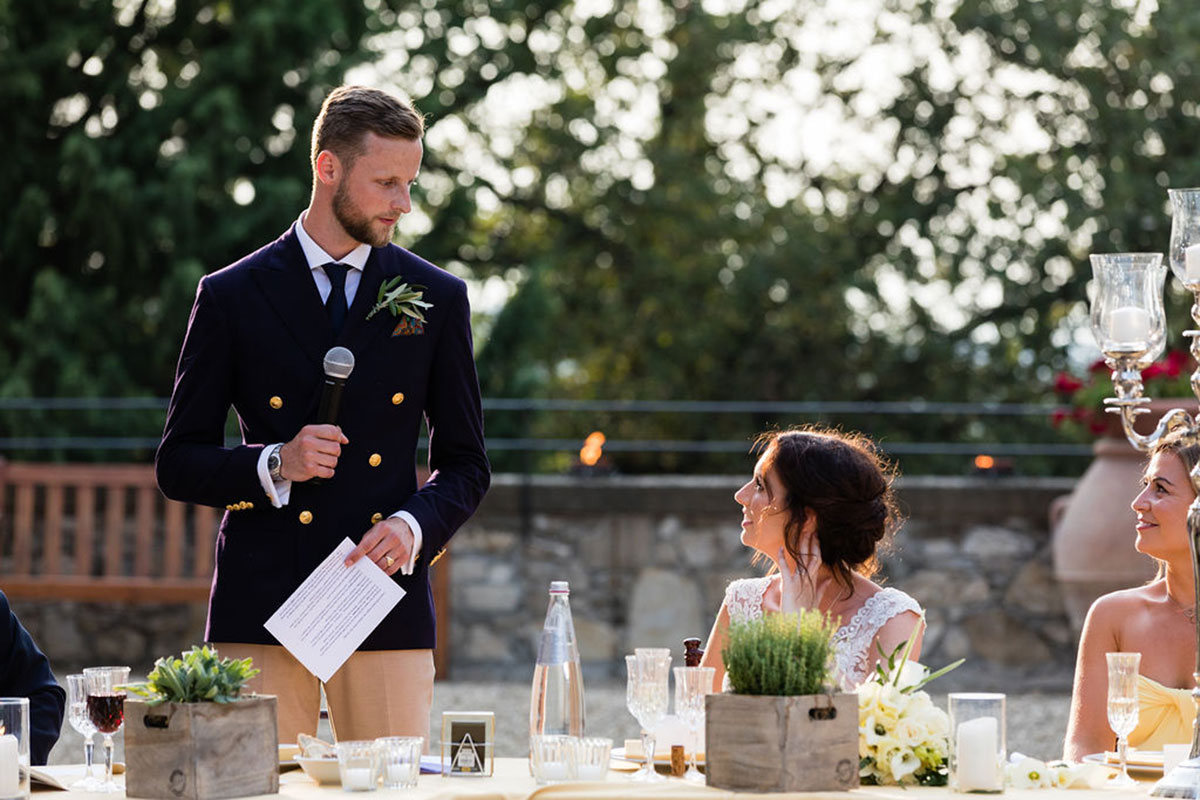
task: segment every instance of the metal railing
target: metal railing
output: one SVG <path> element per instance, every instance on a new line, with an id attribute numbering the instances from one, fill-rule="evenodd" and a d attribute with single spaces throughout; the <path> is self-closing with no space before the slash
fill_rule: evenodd
<path id="1" fill-rule="evenodd" d="M 873 416 L 935 416 L 960 418 L 1005 417 L 1046 420 L 1059 407 L 1049 404 L 933 402 L 917 401 L 887 402 L 828 401 L 824 402 L 588 400 L 489 398 L 483 400 L 484 415 L 515 414 L 529 416 L 542 413 L 751 415 L 776 419 Z M 1052 457 L 1083 458 L 1092 456 L 1091 445 L 1056 441 L 887 441 L 880 446 L 891 455 L 970 456 L 981 453 L 1002 457 Z M 154 422 L 160 430 L 167 406 L 166 398 L 54 398 L 0 398 L 0 412 L 155 412 Z M 23 451 L 117 451 L 152 450 L 158 446 L 159 436 L 47 435 L 0 435 L 0 452 Z M 611 453 L 735 454 L 747 452 L 747 439 L 680 440 L 676 439 L 616 438 L 605 441 L 604 450 Z M 488 436 L 489 451 L 542 453 L 577 452 L 589 431 L 582 429 L 576 437 L 526 436 Z"/>

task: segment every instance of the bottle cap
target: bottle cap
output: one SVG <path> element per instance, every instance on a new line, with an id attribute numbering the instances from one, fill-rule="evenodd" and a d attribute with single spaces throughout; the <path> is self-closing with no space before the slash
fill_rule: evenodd
<path id="1" fill-rule="evenodd" d="M 560 593 L 569 594 L 569 585 L 567 581 L 552 581 L 549 588 L 550 593 Z"/>

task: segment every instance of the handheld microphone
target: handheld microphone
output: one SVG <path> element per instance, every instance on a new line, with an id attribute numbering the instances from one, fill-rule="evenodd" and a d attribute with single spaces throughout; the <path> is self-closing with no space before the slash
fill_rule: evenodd
<path id="1" fill-rule="evenodd" d="M 325 380 L 320 400 L 317 420 L 318 424 L 336 424 L 342 391 L 348 378 L 354 369 L 355 359 L 352 352 L 345 347 L 335 346 L 327 351 L 323 363 Z M 308 483 L 316 485 L 322 483 L 323 479 L 315 476 Z"/>
<path id="2" fill-rule="evenodd" d="M 319 424 L 336 424 L 339 409 L 342 390 L 355 365 L 355 358 L 351 351 L 345 347 L 337 346 L 327 351 L 323 363 L 325 381 L 321 397 L 317 420 Z"/>

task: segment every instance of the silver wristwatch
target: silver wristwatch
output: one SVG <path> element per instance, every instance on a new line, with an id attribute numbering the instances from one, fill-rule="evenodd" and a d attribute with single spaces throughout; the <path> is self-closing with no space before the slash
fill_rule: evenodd
<path id="1" fill-rule="evenodd" d="M 281 454 L 282 444 L 275 444 L 267 457 L 267 464 L 270 478 L 274 482 L 280 482 L 284 480 L 281 471 L 282 464 L 281 459 Z"/>

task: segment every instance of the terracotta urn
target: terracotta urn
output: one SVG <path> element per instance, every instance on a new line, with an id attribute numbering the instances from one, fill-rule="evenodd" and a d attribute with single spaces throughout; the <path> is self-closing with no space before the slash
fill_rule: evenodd
<path id="1" fill-rule="evenodd" d="M 1146 582 L 1155 575 L 1156 562 L 1134 550 L 1136 517 L 1130 505 L 1140 489 L 1140 482 L 1148 457 L 1127 442 L 1116 415 L 1108 415 L 1113 420 L 1108 430 L 1093 445 L 1094 459 L 1078 482 L 1073 493 L 1059 498 L 1050 507 L 1054 571 L 1074 633 L 1078 637 L 1090 605 L 1100 595 Z M 1170 409 L 1181 407 L 1196 414 L 1196 399 L 1164 398 L 1152 400 L 1151 413 L 1140 416 L 1135 429 L 1142 433 L 1152 432 L 1160 417 Z"/>

